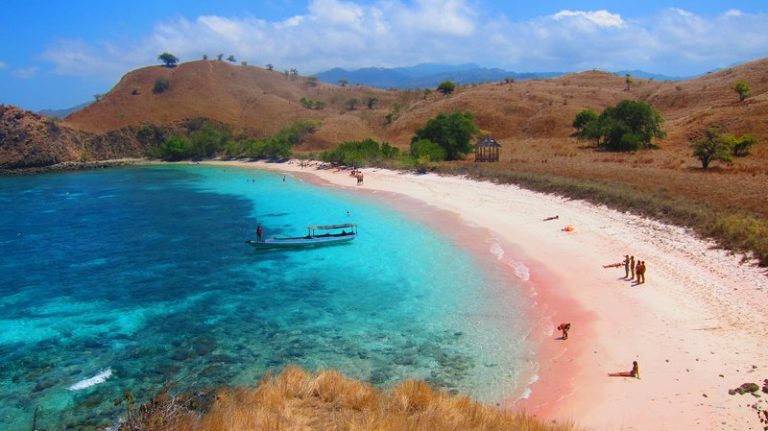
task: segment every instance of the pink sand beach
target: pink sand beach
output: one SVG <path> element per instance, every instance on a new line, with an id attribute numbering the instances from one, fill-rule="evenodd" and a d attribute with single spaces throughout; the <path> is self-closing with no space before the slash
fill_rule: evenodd
<path id="1" fill-rule="evenodd" d="M 457 225 L 483 229 L 504 243 L 504 256 L 498 260 L 509 267 L 510 276 L 522 279 L 531 292 L 531 313 L 537 346 L 538 380 L 530 386 L 530 397 L 523 398 L 511 388 L 505 408 L 523 409 L 543 419 L 575 422 L 580 428 L 595 430 L 743 430 L 759 428 L 758 414 L 750 407 L 757 399 L 750 395 L 728 395 L 728 390 L 749 381 L 761 384 L 768 376 L 768 350 L 765 345 L 768 328 L 768 278 L 763 270 L 690 234 L 685 229 L 582 202 L 525 190 L 518 187 L 429 174 L 422 175 L 370 168 L 363 169 L 364 184 L 359 186 L 349 172 L 300 166 L 298 162 L 278 164 L 239 162 L 210 162 L 223 165 L 276 170 L 356 193 L 384 193 L 395 201 L 418 201 L 453 217 Z M 646 283 L 638 285 L 625 278 L 624 267 L 602 268 L 621 261 L 626 253 L 647 263 Z M 608 374 L 630 371 L 633 361 L 639 362 L 640 378 L 612 377 Z M 567 340 L 560 340 L 556 327 L 564 321 L 573 324 Z M 557 214 L 557 220 L 542 221 Z M 488 259 L 499 258 L 487 252 Z"/>

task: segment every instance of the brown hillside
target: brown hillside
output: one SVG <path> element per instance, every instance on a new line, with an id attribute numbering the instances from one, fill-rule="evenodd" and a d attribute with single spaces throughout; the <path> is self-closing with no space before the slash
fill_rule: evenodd
<path id="1" fill-rule="evenodd" d="M 187 118 L 204 117 L 234 126 L 236 131 L 257 136 L 268 135 L 298 119 L 320 119 L 323 124 L 296 149 L 300 151 L 322 150 L 342 141 L 372 138 L 406 148 L 415 130 L 440 112 L 467 111 L 474 113 L 481 129 L 495 136 L 502 146 L 501 161 L 495 169 L 548 174 L 622 185 L 664 195 L 679 196 L 733 210 L 745 210 L 768 218 L 768 112 L 768 59 L 762 59 L 690 80 L 673 82 L 659 82 L 634 78 L 627 92 L 625 78 L 600 71 L 589 71 L 550 79 L 463 86 L 447 97 L 433 90 L 386 91 L 361 87 L 341 87 L 251 66 L 235 65 L 219 61 L 195 61 L 173 68 L 149 67 L 129 72 L 102 100 L 65 119 L 61 125 L 85 132 L 130 135 L 129 128 L 148 123 L 166 127 Z M 658 142 L 660 149 L 629 154 L 598 152 L 587 143 L 573 140 L 571 122 L 578 111 L 588 107 L 599 111 L 626 98 L 645 100 L 658 109 L 666 120 L 667 139 Z M 690 141 L 712 126 L 734 134 L 753 133 L 759 141 L 749 157 L 736 159 L 732 165 L 716 164 L 707 172 L 702 171 L 698 161 L 691 156 Z M 738 79 L 745 79 L 752 88 L 751 96 L 741 103 L 733 87 Z M 324 110 L 306 109 L 299 101 L 303 98 L 324 102 Z M 157 78 L 169 79 L 170 88 L 156 95 L 152 90 Z M 367 97 L 376 97 L 379 101 L 371 110 L 362 103 Z M 346 104 L 351 98 L 360 101 L 353 110 Z M 109 138 L 100 142 L 109 147 Z"/>
<path id="2" fill-rule="evenodd" d="M 300 76 L 288 76 L 281 72 L 265 70 L 257 67 L 233 65 L 222 61 L 194 61 L 172 68 L 156 66 L 139 69 L 129 73 L 100 101 L 66 118 L 63 124 L 72 128 L 93 133 L 100 133 L 140 124 L 167 124 L 190 118 L 208 118 L 233 126 L 238 130 L 250 135 L 263 136 L 271 134 L 299 119 L 321 119 L 326 126 L 321 126 L 315 136 L 323 147 L 338 141 L 379 135 L 373 122 L 365 121 L 362 115 L 338 118 L 347 112 L 346 103 L 351 97 L 363 101 L 367 96 L 374 96 L 383 101 L 394 97 L 381 90 L 338 87 L 312 81 Z M 321 110 L 306 109 L 299 102 L 301 98 L 323 101 L 327 107 Z M 161 93 L 154 93 L 153 88 L 157 79 L 167 79 L 171 86 Z M 366 110 L 361 101 L 355 110 Z"/>

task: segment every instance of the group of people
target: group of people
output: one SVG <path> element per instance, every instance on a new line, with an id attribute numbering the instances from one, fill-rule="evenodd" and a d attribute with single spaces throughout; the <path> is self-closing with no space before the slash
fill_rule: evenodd
<path id="1" fill-rule="evenodd" d="M 641 284 L 645 283 L 646 263 L 645 261 L 635 260 L 634 256 L 625 255 L 624 263 L 625 271 L 625 278 L 635 282 L 637 284 Z"/>
<path id="2" fill-rule="evenodd" d="M 625 259 L 621 262 L 605 265 L 602 267 L 607 268 L 620 267 L 623 265 L 625 269 L 625 278 L 635 282 L 637 284 L 641 284 L 645 283 L 646 263 L 645 261 L 636 260 L 634 256 L 625 255 Z"/>

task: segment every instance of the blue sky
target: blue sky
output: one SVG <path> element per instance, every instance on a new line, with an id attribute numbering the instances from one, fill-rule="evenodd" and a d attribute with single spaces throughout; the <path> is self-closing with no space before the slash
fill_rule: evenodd
<path id="1" fill-rule="evenodd" d="M 273 64 L 280 69 L 295 67 L 304 75 L 337 66 L 347 68 L 408 66 L 425 62 L 457 64 L 469 62 L 516 71 L 577 71 L 595 68 L 610 70 L 636 69 L 676 76 L 688 76 L 751 59 L 768 56 L 768 3 L 764 0 L 706 1 L 645 0 L 628 2 L 543 0 L 536 2 L 470 0 L 245 0 L 113 1 L 45 1 L 15 3 L 0 15 L 0 103 L 17 105 L 27 109 L 62 108 L 92 100 L 94 94 L 107 92 L 127 70 L 156 63 L 158 53 L 169 50 L 185 61 L 223 53 L 256 65 Z"/>

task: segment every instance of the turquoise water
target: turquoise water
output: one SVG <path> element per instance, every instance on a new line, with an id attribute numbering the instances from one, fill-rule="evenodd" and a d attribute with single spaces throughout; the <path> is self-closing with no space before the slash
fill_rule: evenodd
<path id="1" fill-rule="evenodd" d="M 268 172 L 204 166 L 161 166 L 0 178 L 0 422 L 5 430 L 29 430 L 35 415 L 39 429 L 98 428 L 115 423 L 124 410 L 113 402 L 129 389 L 141 402 L 167 382 L 178 380 L 180 389 L 255 384 L 266 371 L 278 371 L 290 363 L 310 369 L 334 368 L 385 388 L 407 378 L 421 378 L 442 389 L 467 393 L 480 401 L 495 402 L 522 386 L 532 367 L 518 292 L 494 265 L 480 261 L 421 223 L 409 220 L 373 195 L 352 194 Z M 267 236 L 303 234 L 304 225 L 358 222 L 360 236 L 350 244 L 290 251 L 257 251 L 245 244 L 260 222 Z"/>

